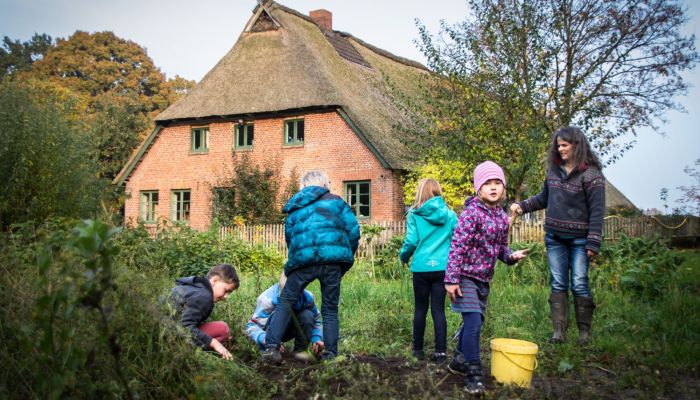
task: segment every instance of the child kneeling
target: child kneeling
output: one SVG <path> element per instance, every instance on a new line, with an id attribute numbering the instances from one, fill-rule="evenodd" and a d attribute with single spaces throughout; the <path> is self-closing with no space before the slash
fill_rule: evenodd
<path id="1" fill-rule="evenodd" d="M 234 267 L 227 264 L 219 264 L 210 269 L 206 277 L 193 276 L 176 279 L 176 285 L 172 290 L 169 301 L 175 312 L 174 318 L 183 326 L 190 331 L 192 339 L 196 345 L 204 350 L 215 350 L 223 359 L 230 360 L 233 356 L 221 343 L 229 340 L 229 327 L 224 321 L 203 322 L 210 316 L 216 302 L 227 299 L 230 293 L 239 288 L 240 282 Z"/>
<path id="2" fill-rule="evenodd" d="M 311 356 L 306 351 L 310 342 L 312 351 L 316 357 L 320 356 L 325 346 L 322 340 L 322 329 L 321 316 L 315 304 L 314 296 L 309 290 L 304 290 L 294 304 L 291 304 L 291 317 L 282 337 L 282 342 L 294 338 L 294 358 L 301 361 L 312 361 Z M 279 306 L 280 295 L 286 283 L 286 275 L 282 273 L 278 283 L 274 284 L 258 296 L 256 309 L 246 325 L 246 333 L 250 340 L 263 352 L 266 348 L 266 332 L 268 328 L 268 322 Z"/>

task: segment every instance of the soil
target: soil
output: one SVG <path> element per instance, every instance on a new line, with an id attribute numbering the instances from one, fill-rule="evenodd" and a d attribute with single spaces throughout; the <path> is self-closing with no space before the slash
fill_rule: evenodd
<path id="1" fill-rule="evenodd" d="M 300 399 L 357 398 L 371 399 L 380 398 L 443 398 L 447 399 L 470 398 L 463 390 L 463 377 L 450 373 L 444 364 L 398 358 L 385 358 L 368 355 L 358 355 L 342 356 L 336 361 L 324 363 L 307 363 L 296 360 L 286 353 L 280 366 L 267 366 L 256 364 L 257 370 L 271 382 L 273 399 Z M 700 399 L 700 372 L 697 368 L 684 371 L 653 371 L 643 366 L 624 365 L 613 368 L 591 365 L 581 366 L 565 373 L 535 373 L 529 389 L 500 385 L 489 374 L 489 365 L 484 365 L 486 393 L 482 398 L 509 399 Z"/>

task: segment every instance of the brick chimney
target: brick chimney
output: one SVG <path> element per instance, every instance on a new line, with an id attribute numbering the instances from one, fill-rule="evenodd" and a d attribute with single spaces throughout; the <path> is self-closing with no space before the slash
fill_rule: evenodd
<path id="1" fill-rule="evenodd" d="M 332 31 L 332 13 L 324 9 L 310 11 L 309 16 L 321 29 L 328 31 Z"/>

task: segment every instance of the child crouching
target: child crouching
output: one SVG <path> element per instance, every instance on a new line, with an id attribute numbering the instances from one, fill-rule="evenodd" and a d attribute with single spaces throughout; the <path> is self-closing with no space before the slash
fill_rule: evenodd
<path id="1" fill-rule="evenodd" d="M 445 276 L 445 287 L 452 304 L 451 309 L 462 314 L 463 324 L 455 356 L 448 366 L 449 371 L 466 376 L 464 384 L 466 391 L 472 394 L 479 394 L 484 392 L 480 354 L 480 339 L 481 329 L 486 311 L 490 284 L 497 259 L 509 264 L 513 264 L 527 256 L 527 250 L 511 251 L 508 247 L 508 216 L 501 207 L 501 203 L 505 197 L 505 177 L 502 169 L 495 162 L 487 161 L 474 168 L 474 185 L 477 196 L 467 198 L 452 238 Z"/>
<path id="2" fill-rule="evenodd" d="M 170 303 L 175 311 L 175 319 L 191 332 L 192 339 L 196 345 L 204 350 L 215 350 L 223 359 L 230 360 L 233 355 L 221 344 L 229 339 L 229 327 L 224 321 L 203 322 L 210 316 L 216 302 L 227 299 L 230 293 L 237 289 L 240 282 L 234 267 L 227 264 L 220 264 L 210 269 L 206 277 L 193 276 L 176 279 L 176 285 L 172 290 L 170 297 Z"/>

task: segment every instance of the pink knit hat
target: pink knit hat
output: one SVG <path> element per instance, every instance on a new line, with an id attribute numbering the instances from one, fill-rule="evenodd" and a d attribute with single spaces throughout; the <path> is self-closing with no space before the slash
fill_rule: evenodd
<path id="1" fill-rule="evenodd" d="M 504 173 L 502 169 L 499 165 L 492 161 L 486 161 L 475 167 L 474 173 L 474 184 L 475 192 L 478 192 L 483 184 L 487 181 L 491 179 L 499 179 L 506 187 L 506 181 Z"/>

